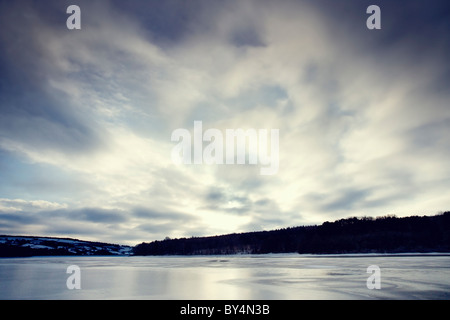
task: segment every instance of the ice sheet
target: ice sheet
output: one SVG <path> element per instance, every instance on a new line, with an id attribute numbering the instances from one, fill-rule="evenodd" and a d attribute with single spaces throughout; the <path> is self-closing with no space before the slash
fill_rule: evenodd
<path id="1" fill-rule="evenodd" d="M 312 256 L 292 254 L 267 255 L 213 256 L 131 257 L 52 257 L 8 258 L 0 259 L 0 299 L 251 299 L 436 299 L 450 299 L 450 256 L 429 255 L 405 256 L 400 255 L 388 256 L 367 255 L 353 256 Z M 381 289 L 368 289 L 366 283 L 368 277 L 367 268 L 370 264 L 380 266 L 381 276 Z M 71 274 L 65 272 L 70 265 L 80 266 L 81 289 L 68 289 L 65 282 Z"/>

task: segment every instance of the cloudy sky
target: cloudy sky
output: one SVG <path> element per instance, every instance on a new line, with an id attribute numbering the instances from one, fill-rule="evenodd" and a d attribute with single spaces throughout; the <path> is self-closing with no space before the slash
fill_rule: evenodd
<path id="1" fill-rule="evenodd" d="M 450 209 L 450 11 L 448 1 L 312 0 L 272 1 L 268 0 L 60 1 L 19 1 L 0 1 L 0 234 L 60 236 L 127 244 L 171 237 L 197 236 L 249 231 L 321 223 L 351 216 L 412 215 L 431 215 Z M 171 141 L 171 133 L 178 128 L 193 130 L 194 120 L 202 121 L 204 129 L 279 129 L 279 169 L 276 175 L 261 175 L 258 165 L 177 165 L 172 162 L 171 152 L 176 143 Z M 376 3 L 381 9 L 381 30 L 366 29 L 367 7 Z M 68 30 L 66 8 L 75 3 L 81 8 L 81 30 Z"/>

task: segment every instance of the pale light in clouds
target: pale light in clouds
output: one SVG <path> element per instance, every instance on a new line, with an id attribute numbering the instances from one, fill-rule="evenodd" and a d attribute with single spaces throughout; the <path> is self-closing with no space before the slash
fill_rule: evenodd
<path id="1" fill-rule="evenodd" d="M 381 0 L 382 30 L 367 30 L 365 22 L 367 5 L 357 1 L 342 3 L 323 1 L 192 1 L 189 7 L 175 1 L 153 2 L 81 1 L 82 30 L 67 30 L 65 25 L 67 1 L 51 1 L 38 6 L 31 1 L 0 4 L 0 41 L 5 49 L 0 56 L 0 167 L 0 233 L 66 236 L 133 244 L 160 238 L 250 231 L 316 223 L 350 216 L 432 214 L 446 210 L 450 204 L 445 195 L 449 187 L 450 129 L 449 67 L 446 58 L 449 52 L 444 2 L 438 0 L 418 13 L 415 1 L 401 6 Z M 171 133 L 178 128 L 192 129 L 195 120 L 203 122 L 204 128 L 229 129 L 279 129 L 279 170 L 275 176 L 261 176 L 257 165 L 175 165 L 171 158 Z M 410 30 L 406 21 L 414 21 L 421 29 Z"/>

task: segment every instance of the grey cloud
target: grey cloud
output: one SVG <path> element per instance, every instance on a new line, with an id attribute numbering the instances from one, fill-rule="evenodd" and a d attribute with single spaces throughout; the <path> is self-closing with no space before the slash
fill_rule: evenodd
<path id="1" fill-rule="evenodd" d="M 196 220 L 197 218 L 191 214 L 187 213 L 183 213 L 171 211 L 161 211 L 143 207 L 137 207 L 132 209 L 132 213 L 134 217 L 143 218 L 156 221 L 165 220 L 169 220 L 173 222 L 171 223 L 176 223 Z"/>
<path id="2" fill-rule="evenodd" d="M 97 239 L 103 242 L 108 239 L 106 237 L 111 235 L 111 231 L 104 228 L 99 228 L 94 226 L 74 224 L 67 221 L 62 221 L 59 223 L 54 223 L 47 225 L 42 228 L 46 234 L 51 235 L 66 235 L 77 238 L 80 237 L 87 237 L 81 240 Z"/>
<path id="3" fill-rule="evenodd" d="M 54 80 L 57 75 L 57 69 L 51 60 L 46 54 L 45 44 L 38 41 L 45 41 L 47 36 L 51 38 L 57 38 L 63 28 L 56 28 L 52 34 L 49 27 L 53 22 L 44 11 L 39 10 L 40 6 L 33 6 L 31 2 L 21 1 L 21 5 L 11 3 L 6 10 L 1 10 L 0 37 L 9 50 L 2 51 L 0 62 L 2 65 L 1 69 L 8 80 L 0 89 L 2 98 L 0 105 L 0 137 L 42 152 L 51 149 L 55 149 L 70 153 L 92 151 L 104 142 L 102 133 L 97 128 L 95 122 L 84 114 L 65 96 L 49 87 L 49 81 Z"/>
<path id="4" fill-rule="evenodd" d="M 262 30 L 259 27 L 242 19 L 238 24 L 234 26 L 230 33 L 231 42 L 238 47 L 262 47 L 266 46 L 262 37 L 259 30 Z"/>
<path id="5" fill-rule="evenodd" d="M 29 211 L 9 213 L 4 213 L 0 212 L 0 223 L 4 226 L 0 228 L 1 233 L 17 234 L 46 235 L 50 236 L 55 235 L 67 235 L 77 237 L 84 236 L 88 239 L 95 239 L 103 241 L 107 239 L 114 239 L 114 234 L 122 232 L 127 229 L 125 223 L 129 221 L 124 211 L 98 208 L 83 208 L 79 209 L 63 209 L 51 210 Z"/>
<path id="6" fill-rule="evenodd" d="M 16 115 L 4 115 L 0 121 L 1 130 L 0 135 L 9 141 L 13 141 L 36 151 L 58 150 L 70 154 L 75 154 L 91 152 L 102 144 L 101 135 L 91 128 L 80 122 L 76 123 L 75 116 L 67 114 L 66 117 L 71 117 L 72 124 L 64 123 L 60 122 L 60 119 L 38 116 L 23 117 Z"/>
<path id="7" fill-rule="evenodd" d="M 261 199 L 255 202 L 255 205 L 260 206 L 265 206 L 269 204 L 270 204 L 271 200 L 267 198 L 262 198 L 264 199 Z"/>
<path id="8" fill-rule="evenodd" d="M 205 204 L 204 209 L 221 211 L 222 212 L 240 215 L 248 214 L 252 209 L 252 203 L 247 195 L 240 195 L 234 194 L 228 190 L 221 188 L 215 187 L 208 191 L 207 191 L 204 197 Z"/>
<path id="9" fill-rule="evenodd" d="M 147 208 L 134 208 L 132 211 L 134 216 L 139 219 L 138 222 L 138 226 L 133 228 L 133 232 L 140 236 L 141 241 L 148 241 L 157 239 L 161 239 L 167 236 L 172 238 L 181 237 L 188 237 L 198 234 L 199 229 L 201 235 L 208 235 L 208 228 L 202 224 L 202 221 L 193 214 L 169 211 L 160 211 Z"/>
<path id="10" fill-rule="evenodd" d="M 27 214 L 22 213 L 18 212 L 20 213 L 0 213 L 0 221 L 6 222 L 18 225 L 19 224 L 25 224 L 23 225 L 30 224 L 35 224 L 41 222 L 41 221 L 42 220 L 37 217 Z"/>
<path id="11" fill-rule="evenodd" d="M 117 210 L 102 209 L 96 208 L 84 208 L 77 210 L 68 210 L 68 217 L 75 220 L 82 220 L 90 222 L 99 223 L 112 224 L 125 222 L 129 220 L 126 215 L 126 212 Z"/>
<path id="12" fill-rule="evenodd" d="M 263 213 L 256 213 L 252 214 L 250 222 L 244 225 L 243 228 L 244 231 L 253 231 L 270 230 L 279 228 L 290 227 L 297 225 L 297 221 L 299 220 L 300 216 L 297 214 L 295 221 L 289 218 L 292 214 L 285 213 L 278 211 L 268 211 Z"/>
<path id="13" fill-rule="evenodd" d="M 448 138 L 450 134 L 450 118 L 448 119 L 441 119 L 432 123 L 428 123 L 420 126 L 416 128 L 412 129 L 407 132 L 407 136 L 409 137 L 412 148 L 414 149 L 418 148 L 423 149 L 433 149 L 437 147 L 442 147 L 442 151 L 449 150 L 449 146 L 450 146 Z"/>
<path id="14" fill-rule="evenodd" d="M 176 227 L 173 223 L 157 223 L 159 224 L 151 223 L 144 223 L 135 228 L 138 230 L 153 234 L 164 234 L 168 235 L 172 233 L 173 230 L 177 229 L 177 225 Z"/>
<path id="15" fill-rule="evenodd" d="M 322 208 L 324 211 L 349 210 L 353 209 L 363 201 L 370 194 L 369 190 L 346 190 L 339 192 L 337 198 L 323 204 Z"/>
<path id="16" fill-rule="evenodd" d="M 224 193 L 218 190 L 212 190 L 214 191 L 209 191 L 206 196 L 206 200 L 209 201 L 213 202 L 222 201 L 226 199 L 226 197 Z"/>
<path id="17" fill-rule="evenodd" d="M 45 224 L 49 221 L 63 220 L 68 221 L 80 221 L 94 223 L 101 223 L 110 224 L 126 222 L 128 219 L 125 212 L 120 210 L 116 210 L 97 208 L 82 208 L 80 209 L 74 209 L 38 210 L 10 213 L 2 215 L 5 219 L 22 221 L 25 223 L 38 223 Z"/>
<path id="18" fill-rule="evenodd" d="M 180 234 L 178 230 L 180 229 L 189 234 L 190 228 L 194 229 L 199 226 L 198 220 L 193 216 L 179 213 L 156 211 L 143 208 L 132 209 L 128 212 L 124 210 L 96 208 L 81 208 L 75 209 L 44 210 L 31 212 L 18 212 L 10 213 L 0 212 L 0 232 L 7 234 L 22 234 L 26 233 L 36 235 L 65 235 L 73 237 L 83 237 L 88 240 L 93 239 L 104 241 L 118 242 L 118 238 L 126 240 L 129 244 L 135 244 L 141 241 L 149 241 L 169 235 Z M 138 223 L 138 227 L 131 228 L 126 224 L 134 218 L 134 223 Z"/>

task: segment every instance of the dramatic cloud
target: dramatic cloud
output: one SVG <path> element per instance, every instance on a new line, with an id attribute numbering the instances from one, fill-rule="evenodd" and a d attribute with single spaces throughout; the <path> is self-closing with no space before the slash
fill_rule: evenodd
<path id="1" fill-rule="evenodd" d="M 67 30 L 66 25 L 68 1 L 48 1 L 44 4 L 22 0 L 13 2 L 0 1 L 0 74 L 0 233 L 68 236 L 130 244 L 166 237 L 183 237 L 268 229 L 321 222 L 354 215 L 433 214 L 450 208 L 446 193 L 450 186 L 450 94 L 448 90 L 450 75 L 449 5 L 444 1 L 408 2 L 377 1 L 382 13 L 382 30 L 367 30 L 366 25 L 368 1 L 251 1 L 80 1 L 82 30 Z M 262 176 L 256 165 L 174 165 L 171 159 L 171 132 L 180 127 L 192 132 L 195 119 L 202 121 L 204 129 L 279 129 L 279 169 L 276 175 Z"/>

